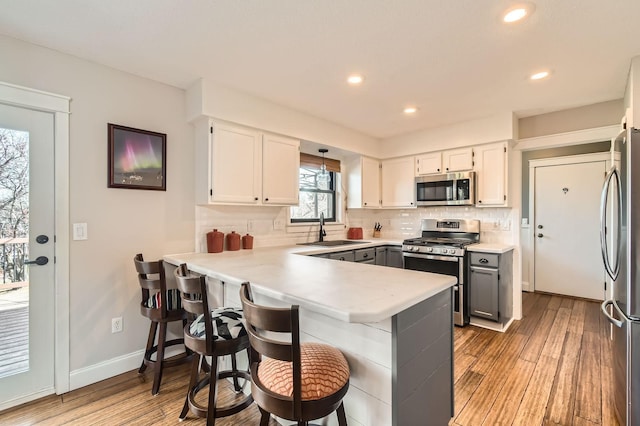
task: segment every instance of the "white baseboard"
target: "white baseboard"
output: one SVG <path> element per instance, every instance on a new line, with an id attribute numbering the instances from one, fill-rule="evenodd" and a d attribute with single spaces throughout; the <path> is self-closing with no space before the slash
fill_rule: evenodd
<path id="1" fill-rule="evenodd" d="M 32 394 L 9 400 L 0 402 L 0 411 L 2 411 L 25 403 L 33 401 L 37 399 L 45 397 L 55 393 L 54 388 L 48 388 Z"/>
<path id="2" fill-rule="evenodd" d="M 89 366 L 76 370 L 70 371 L 70 390 L 74 390 L 115 376 L 135 369 L 139 368 L 144 354 L 144 350 L 140 350 L 135 352 L 114 358 Z"/>
<path id="3" fill-rule="evenodd" d="M 534 290 L 530 285 L 528 281 L 522 281 L 522 291 L 531 292 L 535 291 Z"/>

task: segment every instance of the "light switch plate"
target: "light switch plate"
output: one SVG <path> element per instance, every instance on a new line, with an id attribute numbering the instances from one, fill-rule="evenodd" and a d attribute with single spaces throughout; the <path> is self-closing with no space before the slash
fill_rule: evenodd
<path id="1" fill-rule="evenodd" d="M 73 240 L 86 240 L 88 239 L 87 228 L 87 223 L 74 223 L 73 226 Z"/>

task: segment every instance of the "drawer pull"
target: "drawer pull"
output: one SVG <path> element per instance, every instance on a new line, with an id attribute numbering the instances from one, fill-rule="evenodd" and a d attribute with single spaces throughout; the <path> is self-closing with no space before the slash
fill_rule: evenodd
<path id="1" fill-rule="evenodd" d="M 480 260 L 479 258 L 479 262 L 485 264 L 489 263 L 489 260 L 485 258 L 481 258 Z"/>
<path id="2" fill-rule="evenodd" d="M 491 313 L 478 310 L 474 310 L 474 312 L 480 314 L 493 317 L 494 315 Z"/>

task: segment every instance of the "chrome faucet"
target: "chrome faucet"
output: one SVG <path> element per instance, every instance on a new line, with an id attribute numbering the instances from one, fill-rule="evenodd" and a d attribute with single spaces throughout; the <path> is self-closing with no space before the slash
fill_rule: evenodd
<path id="1" fill-rule="evenodd" d="M 324 225 L 324 216 L 323 212 L 320 213 L 319 222 L 319 237 L 318 241 L 321 242 L 323 242 L 324 238 L 326 235 L 326 231 L 323 229 Z"/>

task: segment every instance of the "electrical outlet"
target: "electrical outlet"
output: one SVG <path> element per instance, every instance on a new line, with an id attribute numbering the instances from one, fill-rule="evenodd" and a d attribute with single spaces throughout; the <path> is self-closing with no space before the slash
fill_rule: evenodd
<path id="1" fill-rule="evenodd" d="M 112 333 L 118 333 L 123 331 L 123 321 L 122 317 L 115 317 L 117 318 L 112 318 Z"/>
<path id="2" fill-rule="evenodd" d="M 273 229 L 276 230 L 283 230 L 285 229 L 285 225 L 284 220 L 280 219 L 275 219 L 273 222 Z"/>

